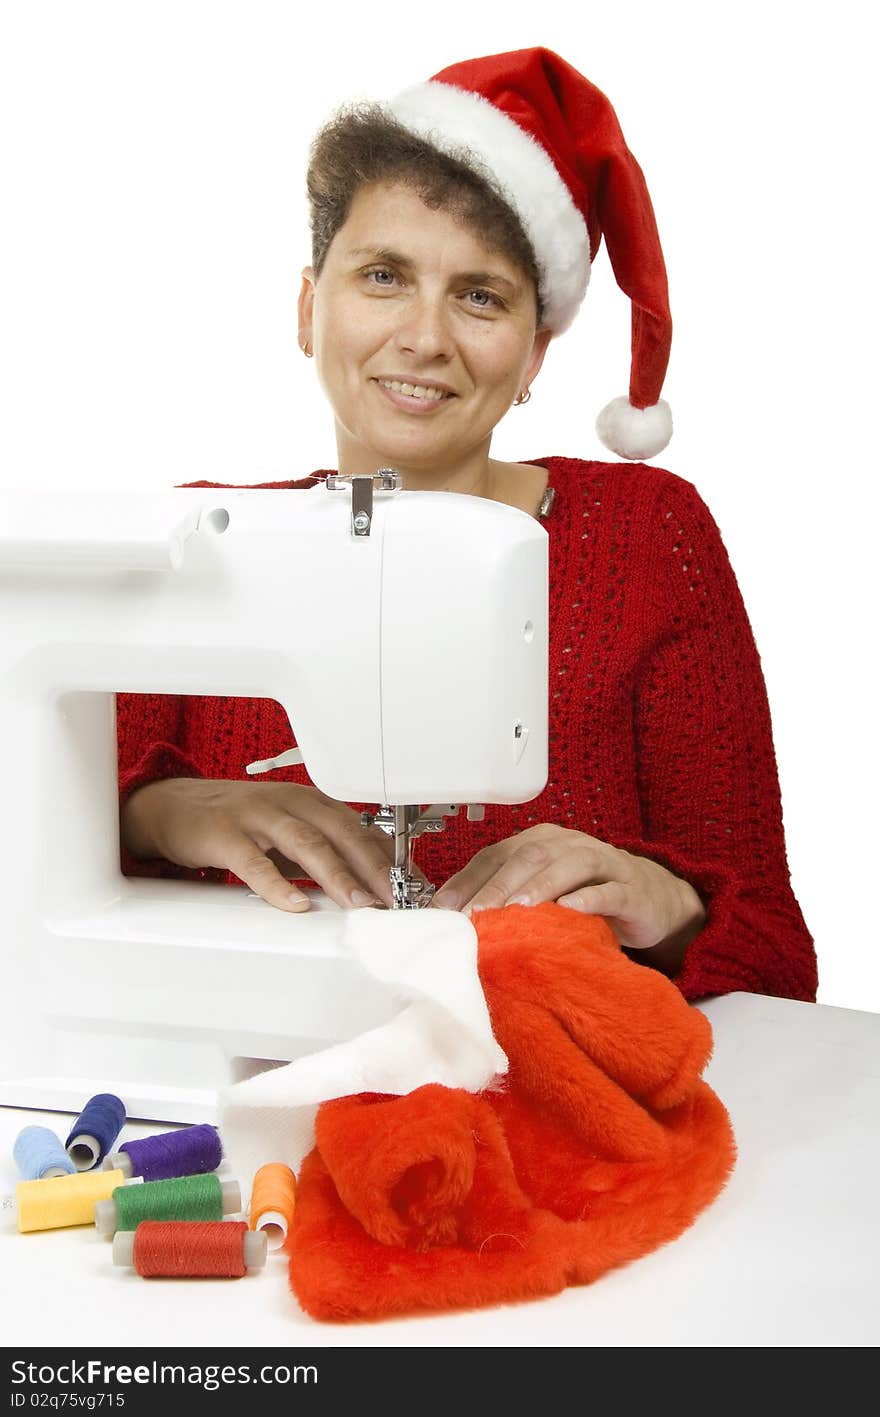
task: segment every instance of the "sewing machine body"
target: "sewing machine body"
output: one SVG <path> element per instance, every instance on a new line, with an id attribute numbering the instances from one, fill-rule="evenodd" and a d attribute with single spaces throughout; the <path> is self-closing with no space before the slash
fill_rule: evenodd
<path id="1" fill-rule="evenodd" d="M 0 522 L 0 729 L 7 758 L 2 820 L 4 1005 L 0 1055 L 0 1104 L 76 1110 L 94 1091 L 118 1091 L 133 1115 L 171 1121 L 210 1120 L 219 1088 L 275 1061 L 293 1058 L 386 1021 L 389 1003 L 352 968 L 341 939 L 347 913 L 316 891 L 308 914 L 291 918 L 244 890 L 201 883 L 125 878 L 119 867 L 115 692 L 273 697 L 286 712 L 297 745 L 314 784 L 339 801 L 399 804 L 525 802 L 539 794 L 547 779 L 547 535 L 532 517 L 494 502 L 446 493 L 379 491 L 368 536 L 353 535 L 351 496 L 321 484 L 306 491 L 188 489 L 146 494 L 3 494 Z M 454 818 L 445 829 L 468 830 Z"/>

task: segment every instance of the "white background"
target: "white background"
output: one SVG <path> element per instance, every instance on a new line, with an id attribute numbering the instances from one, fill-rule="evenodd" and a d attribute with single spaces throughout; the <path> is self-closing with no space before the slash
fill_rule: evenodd
<path id="1" fill-rule="evenodd" d="M 330 413 L 296 344 L 295 302 L 308 248 L 303 174 L 310 136 L 335 104 L 351 97 L 386 97 L 461 58 L 539 44 L 557 50 L 608 94 L 649 184 L 668 265 L 675 336 L 666 387 L 677 432 L 658 462 L 695 483 L 720 524 L 755 630 L 771 700 L 793 885 L 819 949 L 822 1003 L 880 1012 L 875 885 L 877 419 L 871 405 L 877 341 L 876 107 L 868 6 L 861 3 L 711 6 L 695 3 L 529 4 L 444 0 L 443 6 L 325 6 L 238 0 L 234 3 L 21 0 L 4 5 L 0 27 L 0 487 L 162 487 L 199 477 L 244 482 L 300 476 L 335 462 Z M 596 412 L 628 386 L 630 305 L 615 283 L 603 247 L 581 316 L 551 351 L 528 407 L 512 411 L 496 433 L 494 455 L 518 460 L 552 454 L 607 458 L 592 429 Z"/>

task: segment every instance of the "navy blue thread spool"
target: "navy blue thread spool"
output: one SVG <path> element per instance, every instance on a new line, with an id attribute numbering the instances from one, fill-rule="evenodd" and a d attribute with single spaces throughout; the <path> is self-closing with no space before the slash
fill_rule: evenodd
<path id="1" fill-rule="evenodd" d="M 108 1093 L 94 1095 L 87 1103 L 82 1112 L 73 1125 L 65 1143 L 66 1150 L 78 1171 L 90 1170 L 102 1161 L 120 1133 L 126 1119 L 125 1105 L 118 1096 Z"/>
<path id="2" fill-rule="evenodd" d="M 48 1128 L 40 1126 L 27 1126 L 19 1132 L 13 1147 L 13 1157 L 23 1180 L 42 1180 L 75 1173 L 75 1167 L 58 1136 Z"/>
<path id="3" fill-rule="evenodd" d="M 128 1180 L 137 1175 L 147 1181 L 170 1179 L 213 1171 L 219 1166 L 222 1159 L 222 1146 L 217 1128 L 210 1124 L 201 1124 L 123 1143 L 119 1150 L 107 1156 L 103 1163 L 104 1169 L 120 1169 Z"/>

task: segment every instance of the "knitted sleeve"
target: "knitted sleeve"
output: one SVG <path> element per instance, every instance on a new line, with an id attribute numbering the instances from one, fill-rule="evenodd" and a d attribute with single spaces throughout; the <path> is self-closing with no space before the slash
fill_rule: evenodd
<path id="1" fill-rule="evenodd" d="M 197 777 L 202 775 L 180 746 L 183 724 L 184 699 L 175 695 L 119 693 L 116 698 L 119 789 L 122 802 L 136 789 L 150 782 L 170 777 Z"/>
<path id="2" fill-rule="evenodd" d="M 648 577 L 649 619 L 659 628 L 643 654 L 637 677 L 634 710 L 644 841 L 616 844 L 654 859 L 694 886 L 707 908 L 707 923 L 687 949 L 676 983 L 688 1000 L 740 990 L 810 1001 L 816 999 L 817 969 L 813 942 L 791 888 L 769 707 L 759 656 L 735 576 L 715 521 L 692 485 L 670 474 L 661 481 L 655 519 L 657 557 Z"/>
<path id="3" fill-rule="evenodd" d="M 116 697 L 119 800 L 121 806 L 135 790 L 152 782 L 174 777 L 200 777 L 204 775 L 196 763 L 183 749 L 185 698 L 173 695 L 119 693 Z M 146 861 L 133 856 L 120 843 L 120 864 L 125 875 L 225 880 L 225 873 L 210 869 L 190 870 L 161 859 Z"/>

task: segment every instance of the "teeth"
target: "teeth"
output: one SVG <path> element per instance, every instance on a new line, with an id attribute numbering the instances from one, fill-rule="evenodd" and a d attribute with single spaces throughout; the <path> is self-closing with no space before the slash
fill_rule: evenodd
<path id="1" fill-rule="evenodd" d="M 382 386 L 415 398 L 425 398 L 437 401 L 444 399 L 447 395 L 444 391 L 428 386 L 413 385 L 396 381 L 381 379 L 377 380 Z"/>

